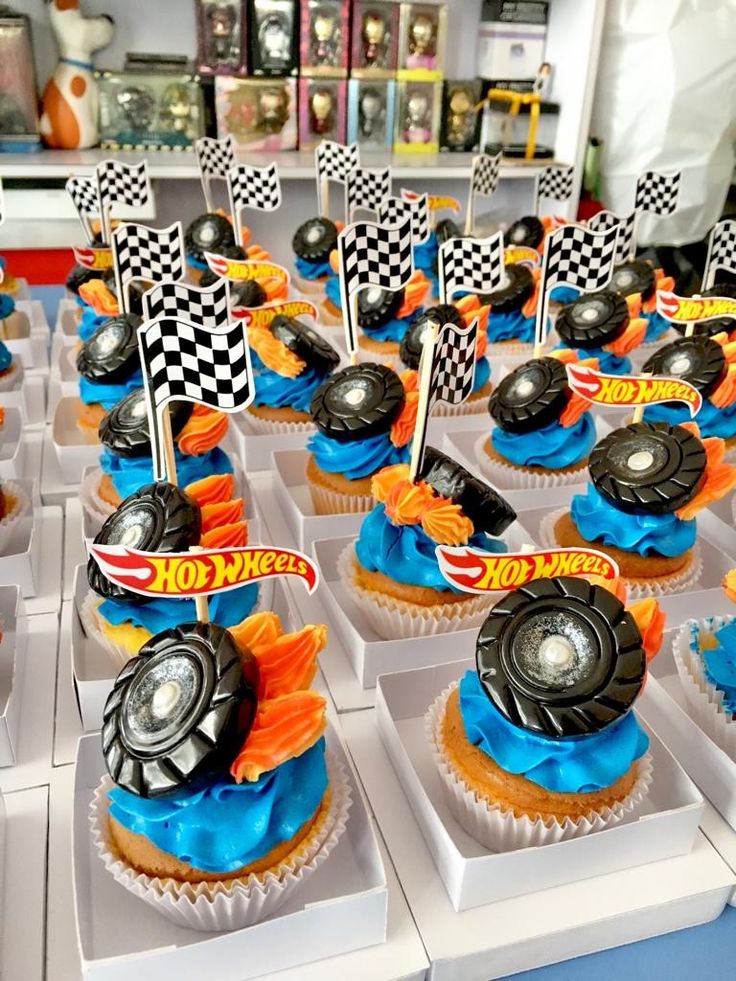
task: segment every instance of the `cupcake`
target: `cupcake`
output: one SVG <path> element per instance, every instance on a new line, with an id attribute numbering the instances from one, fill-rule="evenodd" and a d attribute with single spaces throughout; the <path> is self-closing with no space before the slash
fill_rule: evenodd
<path id="1" fill-rule="evenodd" d="M 0 555 L 6 554 L 11 538 L 17 527 L 18 522 L 29 513 L 32 504 L 21 486 L 11 481 L 5 480 L 0 482 Z"/>
<path id="2" fill-rule="evenodd" d="M 418 372 L 426 329 L 433 323 L 440 326 L 451 322 L 462 329 L 478 319 L 478 336 L 476 348 L 476 365 L 472 392 L 465 402 L 455 405 L 439 402 L 433 408 L 433 415 L 441 417 L 482 413 L 485 409 L 485 401 L 490 395 L 492 390 L 490 362 L 486 356 L 487 344 L 486 328 L 489 308 L 482 305 L 478 297 L 470 293 L 452 303 L 436 305 L 426 309 L 405 334 L 400 346 L 399 355 L 403 364 Z"/>
<path id="3" fill-rule="evenodd" d="M 104 278 L 105 270 L 91 269 L 77 263 L 70 271 L 67 276 L 65 283 L 67 291 L 81 303 L 79 292 L 81 286 L 95 279 L 100 279 Z"/>
<path id="4" fill-rule="evenodd" d="M 268 303 L 286 299 L 288 294 L 288 281 L 274 277 L 265 277 L 261 279 L 251 279 L 240 281 L 230 280 L 230 307 L 258 308 Z M 269 258 L 267 253 L 256 255 L 253 249 L 249 253 L 240 246 L 234 245 L 222 249 L 217 254 L 227 258 L 243 261 L 265 261 Z M 202 273 L 199 279 L 199 285 L 204 288 L 213 285 L 220 277 L 209 266 Z"/>
<path id="5" fill-rule="evenodd" d="M 182 489 L 164 481 L 145 486 L 127 498 L 106 520 L 94 540 L 94 544 L 126 546 L 153 553 L 185 552 L 194 546 L 209 548 L 243 547 L 249 542 L 242 498 L 233 498 L 234 482 L 232 475 L 210 476 Z M 94 637 L 122 664 L 155 634 L 196 617 L 194 600 L 174 597 L 147 597 L 130 591 L 108 580 L 94 558 L 90 557 L 87 566 L 88 583 L 92 591 L 85 600 L 81 611 L 86 634 Z M 223 627 L 232 627 L 251 613 L 258 599 L 259 586 L 253 582 L 211 597 L 210 616 Z"/>
<path id="6" fill-rule="evenodd" d="M 86 342 L 105 323 L 111 318 L 119 316 L 121 311 L 116 294 L 116 290 L 108 278 L 99 278 L 86 281 L 80 285 L 79 290 L 78 334 L 81 341 Z M 131 288 L 131 299 L 138 302 L 131 302 L 131 310 L 138 316 L 142 316 L 142 303 L 137 292 Z"/>
<path id="7" fill-rule="evenodd" d="M 235 233 L 230 217 L 221 211 L 199 215 L 185 230 L 184 239 L 187 266 L 189 278 L 194 284 L 205 285 L 200 279 L 209 271 L 205 253 L 264 261 L 269 258 L 269 253 L 257 244 L 250 244 L 251 232 L 246 226 L 242 230 L 242 242 L 236 242 Z M 245 253 L 242 257 L 240 251 Z"/>
<path id="8" fill-rule="evenodd" d="M 627 355 L 644 341 L 648 322 L 640 316 L 641 298 L 636 294 L 626 298 L 609 289 L 595 293 L 582 294 L 577 300 L 562 307 L 555 321 L 555 329 L 561 341 L 559 348 L 575 351 L 580 358 L 597 358 L 599 365 L 599 370 L 606 374 L 632 374 L 632 364 Z"/>
<path id="9" fill-rule="evenodd" d="M 19 370 L 17 364 L 14 362 L 12 354 L 8 347 L 0 340 L 0 391 L 10 391 L 16 384 L 19 378 Z"/>
<path id="10" fill-rule="evenodd" d="M 615 267 L 609 289 L 627 297 L 637 294 L 641 296 L 641 316 L 648 322 L 644 343 L 652 343 L 661 340 L 672 324 L 657 312 L 657 290 L 670 291 L 674 288 L 675 282 L 673 277 L 665 275 L 661 268 L 655 268 L 649 260 L 631 259 Z"/>
<path id="11" fill-rule="evenodd" d="M 140 388 L 130 394 L 106 414 L 99 427 L 100 440 L 103 445 L 99 467 L 90 472 L 83 480 L 81 491 L 84 506 L 103 518 L 112 513 L 123 500 L 142 487 L 154 482 L 148 415 L 144 389 Z M 226 415 L 199 404 L 176 402 L 169 405 L 172 434 L 174 439 L 178 482 L 183 486 L 213 475 L 232 473 L 233 467 L 227 455 L 218 445 L 228 432 L 228 419 Z"/>
<path id="12" fill-rule="evenodd" d="M 710 337 L 703 334 L 680 338 L 658 349 L 644 364 L 641 372 L 672 377 L 691 383 L 702 395 L 702 405 L 695 418 L 702 437 L 718 437 L 725 440 L 728 451 L 736 445 L 736 343 L 730 342 L 726 333 L 720 333 Z M 643 415 L 646 422 L 663 422 L 673 425 L 686 422 L 690 419 L 689 407 L 676 402 L 647 406 Z"/>
<path id="13" fill-rule="evenodd" d="M 0 293 L 0 340 L 10 340 L 15 339 L 20 336 L 20 331 L 24 322 L 24 318 L 16 308 L 15 302 L 10 294 Z"/>
<path id="14" fill-rule="evenodd" d="M 297 229 L 292 239 L 292 248 L 295 254 L 295 266 L 297 274 L 294 281 L 297 288 L 306 295 L 317 295 L 321 293 L 328 278 L 334 273 L 329 259 L 332 251 L 336 249 L 339 226 L 326 217 L 315 217 L 301 224 Z"/>
<path id="15" fill-rule="evenodd" d="M 411 483 L 407 464 L 388 467 L 373 477 L 371 490 L 377 504 L 363 520 L 357 541 L 344 550 L 337 567 L 348 591 L 379 635 L 387 639 L 425 636 L 469 627 L 478 624 L 492 600 L 491 594 L 464 594 L 444 578 L 436 554 L 437 545 L 466 545 L 491 553 L 506 552 L 506 544 L 496 538 L 517 518 L 513 509 L 491 488 L 439 451 L 427 446 L 419 479 Z"/>
<path id="16" fill-rule="evenodd" d="M 574 482 L 581 479 L 596 438 L 595 422 L 589 410 L 590 402 L 570 390 L 565 365 L 556 357 L 550 356 L 525 362 L 505 377 L 496 387 L 490 399 L 489 410 L 495 425 L 490 434 L 480 445 L 479 460 L 482 469 L 489 479 L 517 488 L 544 487 Z M 596 369 L 596 359 L 580 362 Z"/>
<path id="17" fill-rule="evenodd" d="M 13 275 L 7 268 L 7 262 L 5 258 L 0 256 L 0 295 L 11 296 L 17 295 L 20 291 L 21 284 L 20 280 Z"/>
<path id="18" fill-rule="evenodd" d="M 267 326 L 250 326 L 247 331 L 248 344 L 255 355 L 254 377 L 255 393 L 254 400 L 247 410 L 249 422 L 256 431 L 274 433 L 296 431 L 312 427 L 310 409 L 314 393 L 339 364 L 340 354 L 313 329 L 295 318 L 280 315 L 273 318 Z"/>
<path id="19" fill-rule="evenodd" d="M 547 844 L 597 831 L 618 822 L 637 808 L 649 790 L 652 774 L 649 739 L 632 709 L 646 679 L 647 661 L 661 645 L 663 618 L 651 599 L 628 611 L 620 599 L 602 585 L 594 585 L 581 578 L 560 577 L 537 579 L 504 596 L 493 607 L 479 631 L 476 648 L 476 667 L 438 698 L 427 714 L 427 732 L 451 813 L 471 836 L 493 851 L 505 851 Z"/>
<path id="20" fill-rule="evenodd" d="M 504 234 L 504 242 L 508 248 L 529 248 L 535 250 L 539 255 L 540 266 L 544 252 L 544 248 L 547 236 L 558 228 L 567 223 L 565 219 L 555 216 L 530 216 L 525 216 L 511 224 Z M 557 286 L 551 291 L 550 298 L 554 303 L 562 304 L 571 302 L 579 296 L 579 291 L 573 288 L 565 286 Z"/>
<path id="21" fill-rule="evenodd" d="M 539 291 L 540 269 L 530 269 L 527 265 L 512 263 L 505 265 L 505 279 L 500 289 L 481 296 L 481 304 L 490 305 L 487 327 L 488 342 L 493 345 L 499 345 L 499 351 L 505 350 L 512 351 L 522 345 L 532 345 L 535 339 L 537 308 L 541 299 Z"/>
<path id="22" fill-rule="evenodd" d="M 119 883 L 182 926 L 207 931 L 238 930 L 273 914 L 327 857 L 344 830 L 351 801 L 345 770 L 325 748 L 325 699 L 310 688 L 326 638 L 325 626 L 307 626 L 294 633 L 285 633 L 276 614 L 263 611 L 229 630 L 216 623 L 188 622 L 156 634 L 121 671 L 104 708 L 101 746 L 108 774 L 96 791 L 91 808 L 92 833 L 103 863 Z"/>
<path id="23" fill-rule="evenodd" d="M 385 467 L 408 462 L 410 458 L 410 444 L 414 430 L 418 400 L 416 372 L 408 370 L 399 375 L 386 365 L 366 363 L 347 367 L 333 375 L 316 390 L 309 410 L 317 430 L 306 445 L 309 451 L 306 478 L 316 514 L 362 513 L 370 510 L 372 503 L 371 480 L 374 474 Z"/>
<path id="24" fill-rule="evenodd" d="M 88 443 L 99 443 L 98 428 L 105 414 L 130 393 L 141 387 L 143 383 L 137 335 L 137 330 L 142 321 L 136 314 L 122 314 L 105 321 L 79 349 L 76 360 L 76 365 L 80 375 L 79 388 L 80 403 L 77 418 L 77 425 Z"/>
<path id="25" fill-rule="evenodd" d="M 592 449 L 588 466 L 590 481 L 585 493 L 573 496 L 570 511 L 549 515 L 540 532 L 546 546 L 581 547 L 593 546 L 616 560 L 622 578 L 641 595 L 659 595 L 696 583 L 702 565 L 696 547 L 698 511 L 725 496 L 736 484 L 736 468 L 724 463 L 725 443 L 719 438 L 701 438 L 696 424 L 634 423 L 611 432 Z"/>

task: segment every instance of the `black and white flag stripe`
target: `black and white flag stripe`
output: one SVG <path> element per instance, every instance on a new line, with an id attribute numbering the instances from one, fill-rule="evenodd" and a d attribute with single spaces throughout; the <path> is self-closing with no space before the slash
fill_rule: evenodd
<path id="1" fill-rule="evenodd" d="M 273 211 L 280 207 L 282 198 L 277 164 L 273 162 L 267 166 L 260 168 L 245 164 L 236 165 L 228 171 L 227 178 L 232 215 L 244 209 L 252 209 L 264 211 Z"/>
<path id="2" fill-rule="evenodd" d="M 610 211 L 604 210 L 592 216 L 586 224 L 589 229 L 596 232 L 606 231 L 612 228 L 618 228 L 618 236 L 616 248 L 616 264 L 623 263 L 634 255 L 636 244 L 635 235 L 638 211 L 634 211 L 624 216 L 619 216 Z"/>
<path id="3" fill-rule="evenodd" d="M 348 353 L 352 355 L 357 351 L 357 324 L 353 315 L 352 297 L 362 288 L 373 286 L 394 292 L 402 288 L 412 275 L 413 267 L 411 221 L 408 215 L 402 223 L 388 227 L 369 222 L 357 222 L 349 225 L 338 235 L 338 249 L 340 276 L 340 294 L 346 329 Z"/>
<path id="4" fill-rule="evenodd" d="M 144 320 L 151 320 L 164 317 L 173 317 L 212 329 L 220 329 L 226 327 L 231 321 L 229 310 L 229 282 L 225 279 L 219 279 L 208 287 L 197 287 L 184 282 L 165 281 L 157 284 L 143 295 Z"/>
<path id="5" fill-rule="evenodd" d="M 232 134 L 228 134 L 225 138 L 221 139 L 210 137 L 199 138 L 195 143 L 195 151 L 201 177 L 211 179 L 226 179 L 229 172 L 236 163 L 235 142 Z"/>
<path id="6" fill-rule="evenodd" d="M 736 276 L 736 218 L 725 218 L 716 223 L 710 234 L 708 252 L 703 279 L 704 288 L 712 288 L 719 272 Z"/>
<path id="7" fill-rule="evenodd" d="M 379 170 L 373 170 L 358 167 L 351 171 L 347 176 L 345 184 L 346 202 L 346 213 L 348 221 L 352 221 L 356 208 L 372 210 L 378 218 L 382 203 L 391 196 L 391 189 L 392 179 L 390 166 Z"/>
<path id="8" fill-rule="evenodd" d="M 401 223 L 406 219 L 410 219 L 413 245 L 416 246 L 425 243 L 429 238 L 431 234 L 430 220 L 427 194 L 425 193 L 415 199 L 408 200 L 404 198 L 389 197 L 383 201 L 379 210 L 378 221 L 385 225 L 395 225 Z"/>
<path id="9" fill-rule="evenodd" d="M 680 171 L 665 174 L 654 171 L 648 171 L 640 175 L 636 184 L 635 210 L 663 216 L 668 216 L 675 212 L 678 203 L 681 175 Z"/>
<path id="10" fill-rule="evenodd" d="M 549 165 L 540 172 L 536 180 L 535 208 L 537 215 L 540 210 L 540 203 L 542 199 L 552 199 L 558 201 L 568 200 L 572 196 L 574 181 L 574 167 L 567 165 Z"/>
<path id="11" fill-rule="evenodd" d="M 101 212 L 99 200 L 97 182 L 92 178 L 73 176 L 67 180 L 65 187 L 71 198 L 88 239 L 92 243 L 93 235 L 90 217 L 98 217 Z"/>
<path id="12" fill-rule="evenodd" d="M 165 280 L 181 280 L 186 272 L 186 260 L 181 222 L 176 222 L 166 229 L 155 229 L 133 223 L 120 224 L 113 232 L 112 237 L 113 255 L 121 286 L 124 291 L 131 280 L 140 280 L 158 282 Z"/>
<path id="13" fill-rule="evenodd" d="M 331 140 L 324 140 L 317 145 L 315 152 L 315 163 L 319 183 L 322 178 L 344 184 L 350 172 L 360 166 L 360 151 L 357 143 L 346 145 Z"/>
<path id="14" fill-rule="evenodd" d="M 129 165 L 113 159 L 109 159 L 99 162 L 95 171 L 98 185 L 100 206 L 102 210 L 109 212 L 113 204 L 124 205 L 130 207 L 142 207 L 148 204 L 151 199 L 151 189 L 147 164 L 145 160 L 136 165 Z"/>
<path id="15" fill-rule="evenodd" d="M 453 238 L 440 245 L 438 266 L 441 303 L 451 302 L 454 294 L 460 290 L 475 293 L 489 293 L 497 291 L 503 284 L 505 272 L 503 236 L 501 231 L 485 239 L 463 238 Z"/>
<path id="16" fill-rule="evenodd" d="M 171 317 L 153 320 L 142 324 L 137 332 L 149 414 L 154 423 L 151 427 L 154 480 L 164 479 L 166 470 L 164 448 L 161 436 L 161 412 L 168 403 L 175 400 L 195 402 L 228 413 L 244 410 L 253 399 L 254 391 L 249 351 L 243 324 L 233 323 L 222 329 L 214 330 Z"/>
<path id="17" fill-rule="evenodd" d="M 472 166 L 471 183 L 472 191 L 476 194 L 488 197 L 495 193 L 499 177 L 502 154 L 500 152 L 495 155 L 481 154 L 474 157 Z"/>

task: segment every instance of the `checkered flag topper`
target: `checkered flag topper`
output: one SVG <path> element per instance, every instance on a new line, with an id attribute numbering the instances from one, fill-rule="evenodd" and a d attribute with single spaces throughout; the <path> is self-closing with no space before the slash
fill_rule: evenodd
<path id="1" fill-rule="evenodd" d="M 386 225 L 395 225 L 403 222 L 408 218 L 411 224 L 412 245 L 416 246 L 425 243 L 431 235 L 428 201 L 427 193 L 411 200 L 389 197 L 382 202 L 378 215 L 379 221 Z"/>
<path id="2" fill-rule="evenodd" d="M 391 196 L 391 189 L 392 179 L 390 166 L 380 170 L 372 170 L 364 168 L 356 168 L 348 174 L 345 185 L 346 191 L 346 214 L 349 221 L 353 218 L 354 211 L 359 207 L 373 211 L 378 216 L 383 202 Z"/>
<path id="3" fill-rule="evenodd" d="M 144 207 L 151 198 L 151 190 L 147 164 L 145 160 L 136 165 L 129 165 L 113 159 L 108 159 L 98 164 L 95 171 L 98 185 L 100 206 L 102 210 L 109 211 L 112 205 L 116 204 L 132 207 Z"/>
<path id="4" fill-rule="evenodd" d="M 167 228 L 159 230 L 133 223 L 120 224 L 114 231 L 112 237 L 112 245 L 114 258 L 121 285 L 124 290 L 129 281 L 138 279 L 159 282 L 165 280 L 178 280 L 183 278 L 186 268 L 183 235 L 181 222 L 176 222 Z"/>
<path id="5" fill-rule="evenodd" d="M 332 180 L 344 184 L 350 172 L 360 166 L 360 155 L 359 148 L 357 143 L 346 145 L 331 140 L 322 140 L 315 149 L 315 162 L 319 184 L 322 179 Z"/>
<path id="6" fill-rule="evenodd" d="M 170 401 L 187 401 L 205 405 L 224 412 L 233 413 L 245 409 L 254 397 L 253 377 L 248 346 L 243 325 L 234 322 L 223 329 L 215 330 L 172 317 L 153 320 L 142 324 L 138 331 L 138 338 L 149 416 L 152 421 L 151 432 L 154 480 L 164 479 L 166 472 L 164 446 L 161 427 L 161 414 Z"/>
<path id="7" fill-rule="evenodd" d="M 473 159 L 471 182 L 472 191 L 476 194 L 489 197 L 495 193 L 499 177 L 502 153 L 492 156 L 485 154 L 480 154 Z"/>
<path id="8" fill-rule="evenodd" d="M 192 286 L 185 282 L 176 282 L 166 281 L 159 283 L 143 295 L 144 320 L 174 317 L 214 330 L 225 328 L 230 323 L 229 302 L 229 282 L 225 279 L 219 279 L 209 287 Z"/>
<path id="9" fill-rule="evenodd" d="M 681 175 L 680 171 L 667 174 L 660 173 L 653 171 L 648 171 L 640 175 L 636 185 L 635 210 L 663 216 L 667 216 L 673 214 L 677 207 Z"/>
<path id="10" fill-rule="evenodd" d="M 591 230 L 597 232 L 607 231 L 612 228 L 618 228 L 618 235 L 616 249 L 616 264 L 626 262 L 635 252 L 635 236 L 637 216 L 638 212 L 634 211 L 625 216 L 619 216 L 610 211 L 604 210 L 597 213 L 588 220 L 587 227 Z"/>
<path id="11" fill-rule="evenodd" d="M 226 179 L 229 172 L 235 165 L 235 143 L 233 135 L 229 134 L 223 140 L 210 137 L 201 137 L 195 141 L 195 152 L 201 177 L 209 179 Z"/>
<path id="12" fill-rule="evenodd" d="M 244 164 L 232 167 L 228 172 L 227 177 L 232 215 L 246 208 L 272 212 L 281 206 L 281 190 L 277 165 L 273 161 L 268 167 L 259 168 Z"/>
<path id="13" fill-rule="evenodd" d="M 499 232 L 485 239 L 461 238 L 453 238 L 442 244 L 439 251 L 440 296 L 443 302 L 450 302 L 455 293 L 462 290 L 472 293 L 492 293 L 501 288 L 504 280 L 504 258 L 503 235 Z"/>
<path id="14" fill-rule="evenodd" d="M 546 198 L 562 201 L 567 200 L 571 197 L 573 191 L 574 175 L 574 168 L 570 166 L 548 165 L 537 176 L 536 191 L 536 211 L 538 212 L 541 199 Z"/>
<path id="15" fill-rule="evenodd" d="M 455 406 L 465 401 L 472 393 L 475 375 L 477 342 L 478 338 L 478 322 L 476 318 L 470 326 L 462 329 L 451 323 L 444 325 L 439 332 L 433 350 L 429 400 L 429 410 L 439 401 Z"/>
<path id="16" fill-rule="evenodd" d="M 75 207 L 86 234 L 92 239 L 91 229 L 89 221 L 90 216 L 100 216 L 100 207 L 97 184 L 95 179 L 77 176 L 72 176 L 67 180 L 65 187 L 71 198 Z"/>
<path id="17" fill-rule="evenodd" d="M 736 275 L 736 218 L 725 218 L 716 223 L 709 238 L 708 254 L 703 279 L 704 288 L 709 288 L 714 285 L 718 272 Z"/>

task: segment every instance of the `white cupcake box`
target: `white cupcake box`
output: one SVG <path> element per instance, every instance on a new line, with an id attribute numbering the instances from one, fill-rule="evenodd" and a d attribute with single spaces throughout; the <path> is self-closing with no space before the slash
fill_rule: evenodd
<path id="1" fill-rule="evenodd" d="M 0 479 L 18 479 L 24 475 L 24 466 L 26 455 L 26 446 L 22 436 L 22 420 L 20 408 L 10 407 L 5 410 L 4 424 L 0 430 Z"/>
<path id="2" fill-rule="evenodd" d="M 43 306 L 39 300 L 24 300 L 16 302 L 15 332 L 17 336 L 3 341 L 5 345 L 26 369 L 47 370 L 49 365 L 49 355 L 50 333 Z"/>
<path id="3" fill-rule="evenodd" d="M 30 375 L 19 360 L 14 362 L 16 369 L 12 388 L 0 390 L 0 401 L 5 408 L 12 407 L 19 409 L 23 425 L 27 428 L 39 429 L 43 427 L 45 419 L 46 391 L 43 374 Z"/>
<path id="4" fill-rule="evenodd" d="M 61 599 L 60 580 L 63 518 L 60 509 L 51 507 L 34 507 L 33 502 L 33 481 L 25 479 L 16 482 L 31 503 L 25 514 L 16 522 L 0 556 L 0 582 L 18 584 L 21 595 L 21 615 L 29 615 L 58 612 Z"/>
<path id="5" fill-rule="evenodd" d="M 304 449 L 308 440 L 315 430 L 311 425 L 293 432 L 280 432 L 270 433 L 258 432 L 249 418 L 247 411 L 233 416 L 240 458 L 248 472 L 267 470 L 272 467 L 272 452 L 280 450 Z"/>
<path id="6" fill-rule="evenodd" d="M 27 641 L 26 621 L 18 616 L 20 601 L 20 594 L 17 586 L 0 586 L 0 768 L 15 764 L 20 725 L 20 709 L 26 661 Z"/>
<path id="7" fill-rule="evenodd" d="M 76 361 L 77 351 L 75 346 L 67 345 L 61 345 L 52 354 L 52 358 L 48 384 L 47 413 L 47 422 L 53 422 L 56 405 L 62 397 L 73 397 L 78 396 L 79 388 L 79 374 L 76 368 Z"/>
<path id="8" fill-rule="evenodd" d="M 450 813 L 425 731 L 425 716 L 429 706 L 439 694 L 468 670 L 474 670 L 474 659 L 382 676 L 378 679 L 376 699 L 376 722 L 383 742 L 429 848 L 454 908 L 458 911 L 685 854 L 693 848 L 704 806 L 701 794 L 647 722 L 646 696 L 638 700 L 638 716 L 649 731 L 654 774 L 650 792 L 634 816 L 626 815 L 621 822 L 586 836 L 553 844 L 501 853 L 489 852 L 467 835 Z"/>
<path id="9" fill-rule="evenodd" d="M 51 426 L 51 437 L 58 464 L 59 472 L 63 483 L 78 485 L 85 467 L 97 465 L 102 447 L 98 443 L 87 443 L 77 425 L 77 412 L 80 403 L 77 395 L 61 397 L 56 405 Z"/>
<path id="10" fill-rule="evenodd" d="M 59 303 L 57 310 L 57 316 L 54 334 L 54 342 L 52 350 L 52 356 L 61 345 L 74 345 L 79 339 L 76 315 L 79 305 L 74 297 L 64 297 Z"/>

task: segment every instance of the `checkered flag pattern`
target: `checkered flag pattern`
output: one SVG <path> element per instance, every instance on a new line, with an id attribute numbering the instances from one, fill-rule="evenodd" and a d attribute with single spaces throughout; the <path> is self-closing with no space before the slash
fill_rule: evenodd
<path id="1" fill-rule="evenodd" d="M 344 184 L 350 172 L 360 166 L 360 157 L 358 144 L 354 143 L 347 145 L 324 139 L 315 149 L 315 160 L 318 179 L 318 185 L 322 179 L 332 180 Z"/>
<path id="2" fill-rule="evenodd" d="M 213 178 L 226 179 L 229 171 L 235 166 L 235 143 L 232 135 L 228 134 L 224 139 L 217 139 L 210 137 L 199 138 L 195 143 L 195 153 L 202 178 L 213 179 Z"/>
<path id="3" fill-rule="evenodd" d="M 99 163 L 96 168 L 96 174 L 101 209 L 109 212 L 112 205 L 117 204 L 132 207 L 144 207 L 151 198 L 151 190 L 146 160 L 136 165 L 129 165 L 113 159 L 109 159 Z"/>
<path id="4" fill-rule="evenodd" d="M 227 279 L 219 279 L 210 286 L 202 288 L 190 285 L 184 282 L 165 281 L 157 284 L 143 295 L 144 316 L 145 320 L 169 317 L 175 317 L 209 329 L 222 329 L 230 323 L 229 306 L 229 285 Z"/>
<path id="5" fill-rule="evenodd" d="M 65 187 L 73 202 L 85 232 L 90 242 L 93 238 L 91 225 L 89 220 L 90 216 L 100 216 L 100 207 L 97 184 L 94 179 L 76 176 L 72 176 L 67 181 Z"/>
<path id="6" fill-rule="evenodd" d="M 736 276 L 736 218 L 726 218 L 716 223 L 710 235 L 708 252 L 703 279 L 704 288 L 710 288 L 714 285 L 718 272 L 723 272 Z"/>
<path id="7" fill-rule="evenodd" d="M 464 402 L 472 392 L 475 374 L 478 324 L 477 318 L 469 327 L 461 329 L 451 323 L 444 325 L 440 330 L 434 346 L 430 387 L 429 408 L 441 401 L 454 405 Z"/>
<path id="8" fill-rule="evenodd" d="M 625 216 L 619 216 L 610 211 L 603 210 L 591 217 L 586 224 L 589 229 L 596 232 L 606 231 L 612 228 L 618 228 L 618 237 L 616 247 L 616 264 L 625 262 L 634 254 L 636 246 L 635 232 L 638 212 L 634 211 L 630 214 Z"/>
<path id="9" fill-rule="evenodd" d="M 345 323 L 348 351 L 351 355 L 357 351 L 357 331 L 351 299 L 361 288 L 372 286 L 395 292 L 403 287 L 412 275 L 413 267 L 411 224 L 410 218 L 406 217 L 402 223 L 391 227 L 386 227 L 370 222 L 357 222 L 349 225 L 338 235 L 341 305 L 345 315 Z"/>
<path id="10" fill-rule="evenodd" d="M 378 217 L 382 202 L 391 197 L 391 185 L 392 181 L 390 166 L 380 170 L 372 170 L 364 168 L 356 168 L 348 174 L 345 185 L 346 191 L 346 213 L 348 221 L 352 221 L 354 212 L 358 207 L 373 211 Z"/>
<path id="11" fill-rule="evenodd" d="M 653 171 L 647 171 L 640 176 L 636 184 L 635 210 L 663 216 L 674 214 L 678 202 L 681 172 L 677 171 L 670 174 L 664 174 Z"/>
<path id="12" fill-rule="evenodd" d="M 183 278 L 186 269 L 183 236 L 181 222 L 176 222 L 169 227 L 161 230 L 132 223 L 126 223 L 118 226 L 114 231 L 112 237 L 113 254 L 118 277 L 124 296 L 128 282 L 137 279 L 158 282 L 165 280 L 178 280 Z"/>
<path id="13" fill-rule="evenodd" d="M 223 329 L 215 330 L 194 324 L 172 317 L 148 321 L 139 328 L 138 339 L 149 413 L 154 422 L 151 428 L 154 474 L 156 481 L 165 477 L 165 455 L 160 423 L 162 409 L 173 400 L 190 401 L 229 413 L 245 409 L 253 399 L 254 390 L 249 352 L 243 324 L 233 323 Z"/>
<path id="14" fill-rule="evenodd" d="M 539 207 L 541 199 L 546 198 L 561 201 L 567 200 L 572 196 L 574 177 L 574 168 L 568 165 L 563 166 L 549 165 L 543 169 L 537 177 L 536 190 L 536 212 L 539 213 Z"/>
<path id="15" fill-rule="evenodd" d="M 431 233 L 428 202 L 427 193 L 411 200 L 389 197 L 382 202 L 378 216 L 380 222 L 385 225 L 395 225 L 409 218 L 411 223 L 412 242 L 414 246 L 420 245 L 428 240 Z"/>
<path id="16" fill-rule="evenodd" d="M 485 239 L 461 238 L 453 238 L 442 244 L 439 251 L 439 266 L 440 296 L 443 303 L 450 302 L 454 294 L 460 290 L 475 293 L 493 293 L 502 286 L 504 278 L 504 258 L 503 235 L 499 232 Z"/>
<path id="17" fill-rule="evenodd" d="M 266 211 L 276 210 L 281 204 L 281 190 L 277 165 L 273 161 L 269 166 L 261 168 L 243 164 L 232 167 L 227 176 L 231 207 L 233 215 L 245 208 Z"/>
<path id="18" fill-rule="evenodd" d="M 499 176 L 502 153 L 498 153 L 494 156 L 483 154 L 476 156 L 473 160 L 471 180 L 471 186 L 473 193 L 488 197 L 492 196 L 495 192 Z"/>

